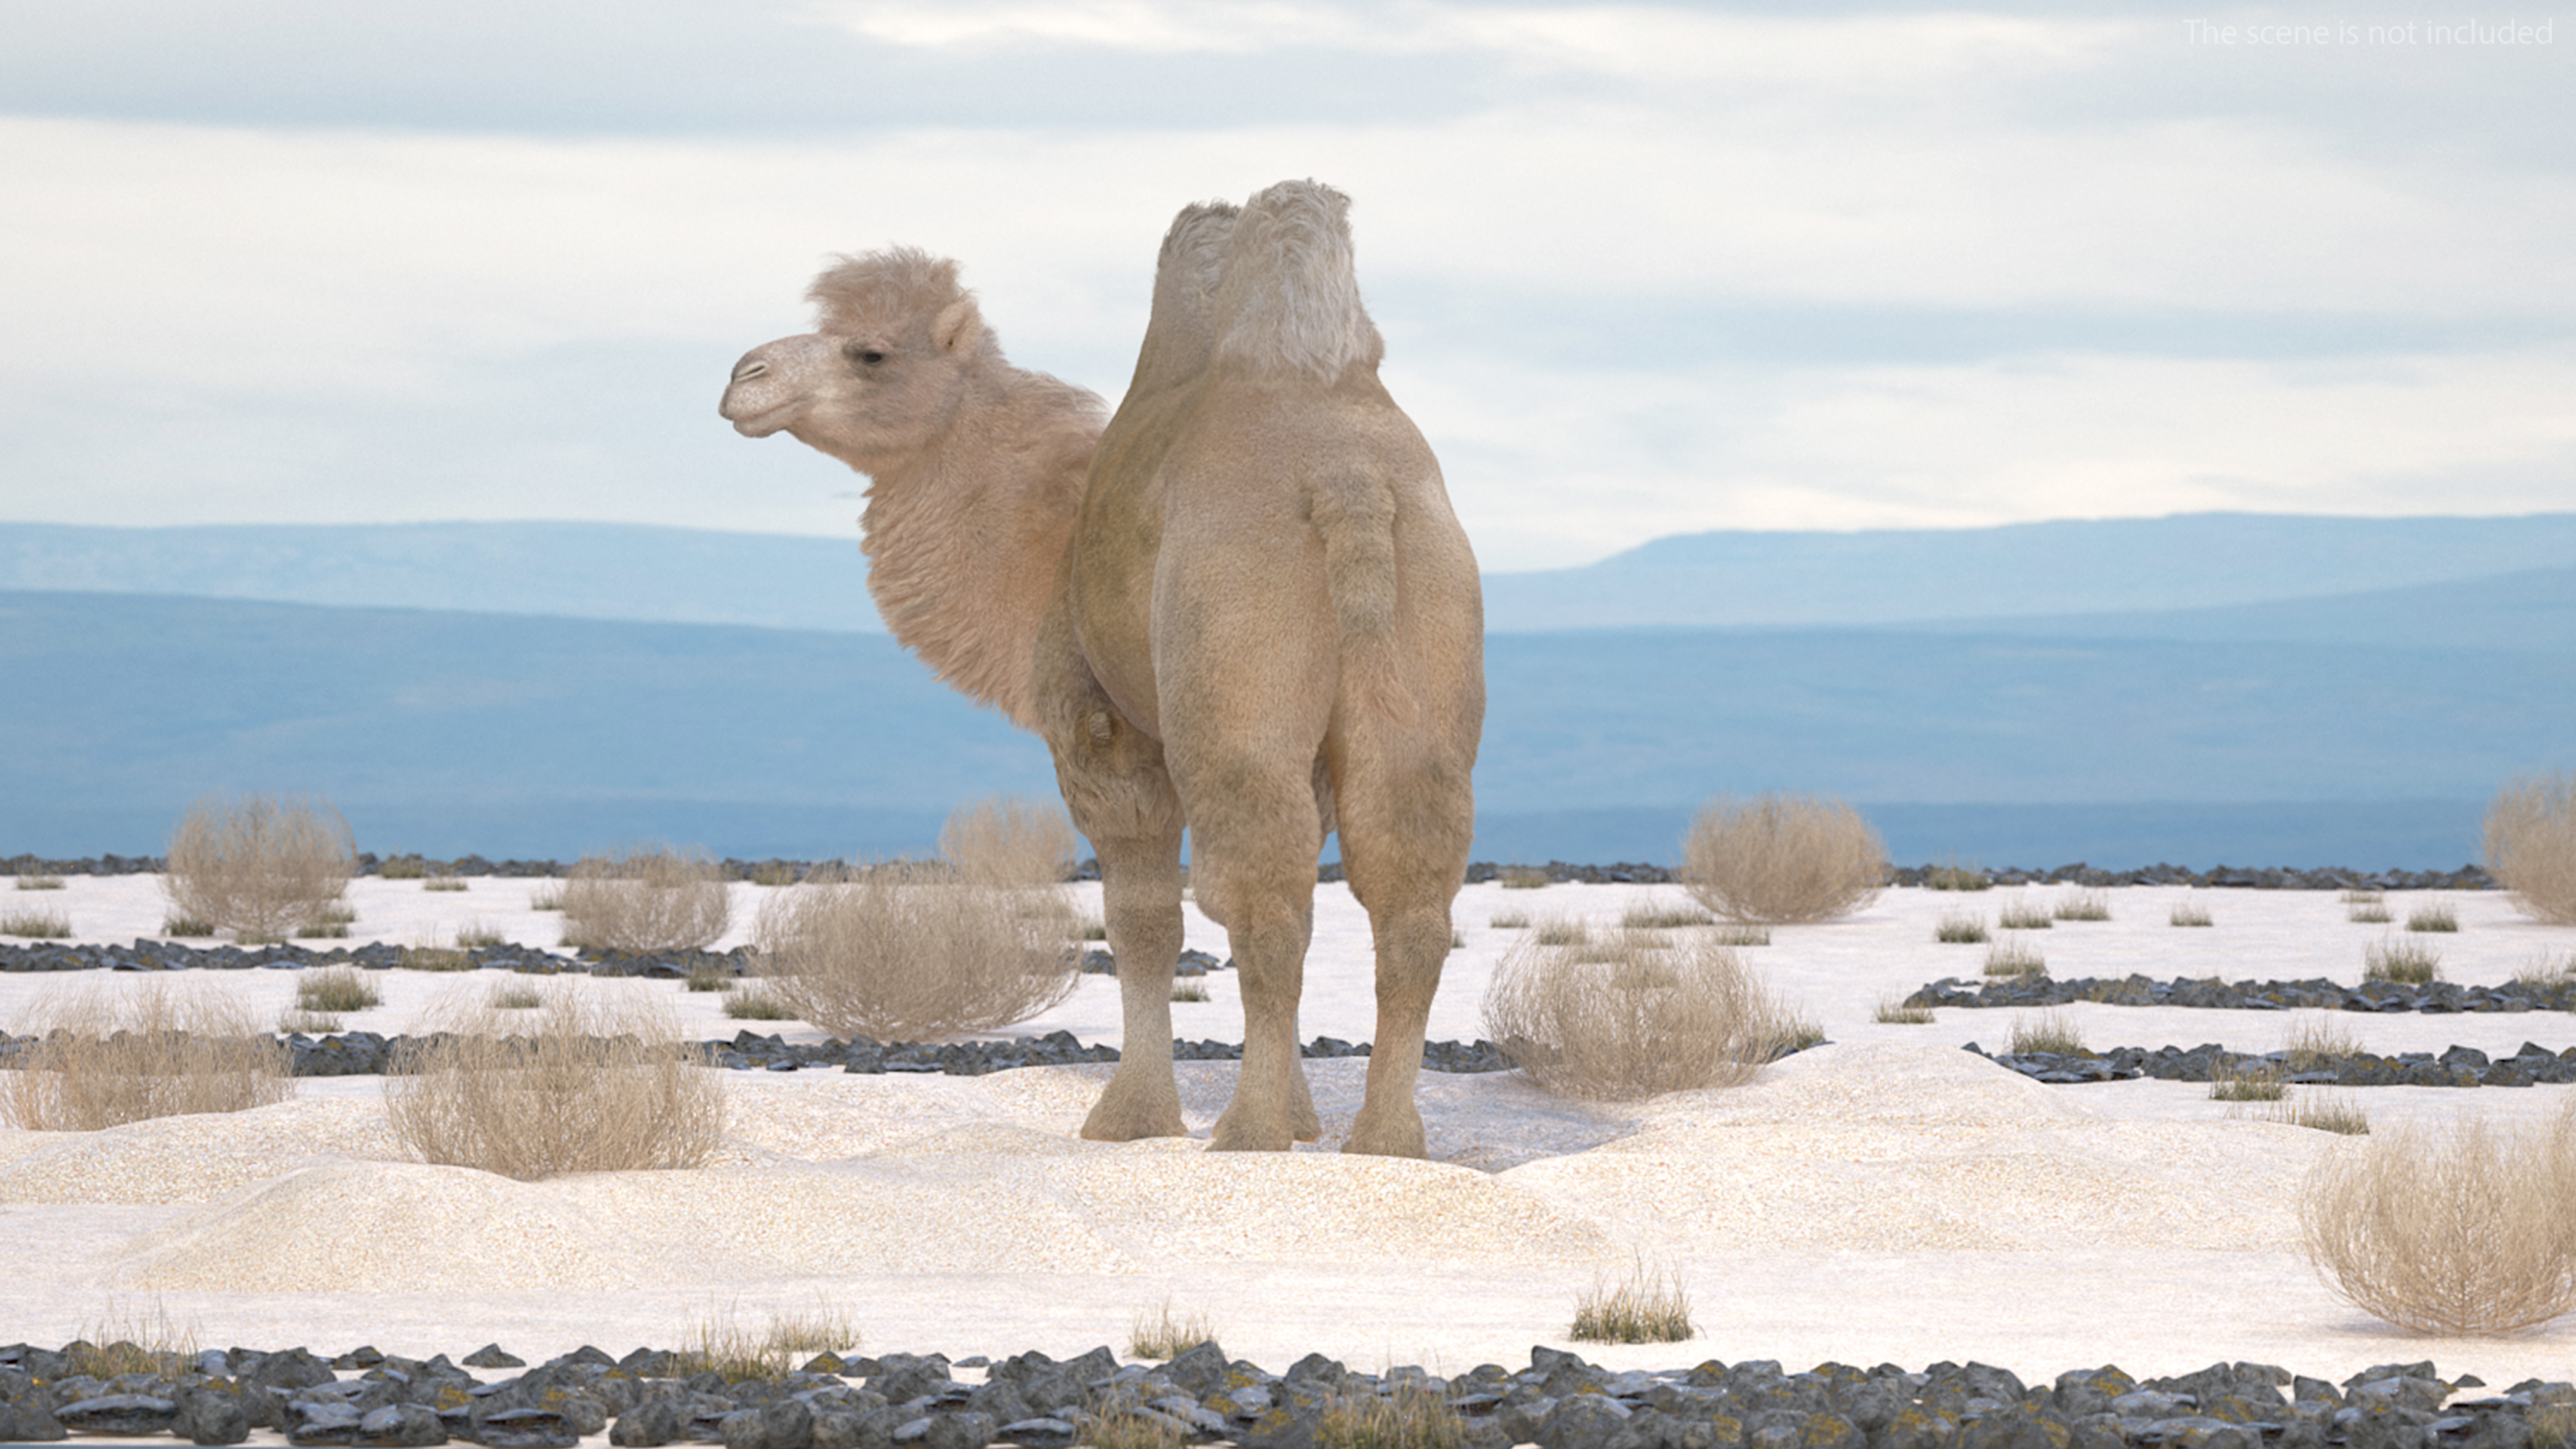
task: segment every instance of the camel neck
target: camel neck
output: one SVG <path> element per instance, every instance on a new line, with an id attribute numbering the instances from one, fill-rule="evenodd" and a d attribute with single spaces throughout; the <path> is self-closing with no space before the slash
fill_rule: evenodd
<path id="1" fill-rule="evenodd" d="M 895 639 L 922 658 L 942 681 L 1002 711 L 1023 728 L 1034 728 L 1028 674 L 1060 558 L 1071 531 L 1101 419 L 1099 399 L 1050 377 L 1010 369 L 1008 377 L 974 382 L 942 430 L 912 458 L 874 468 L 861 521 L 872 596 Z"/>

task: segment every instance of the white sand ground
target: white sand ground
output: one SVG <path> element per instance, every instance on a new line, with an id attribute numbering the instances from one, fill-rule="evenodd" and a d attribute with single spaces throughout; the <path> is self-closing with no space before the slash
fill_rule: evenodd
<path id="1" fill-rule="evenodd" d="M 1107 1067 L 1015 1071 L 982 1078 L 730 1074 L 730 1140 L 714 1167 L 522 1183 L 410 1162 L 384 1126 L 376 1080 L 305 1082 L 298 1101 L 236 1116 L 161 1120 L 92 1135 L 0 1131 L 0 1340 L 52 1341 L 162 1317 L 206 1343 L 460 1354 L 493 1339 L 532 1361 L 578 1346 L 676 1345 L 707 1319 L 837 1304 L 876 1350 L 1067 1354 L 1124 1340 L 1137 1315 L 1165 1303 L 1212 1319 L 1227 1350 L 1277 1369 L 1315 1348 L 1362 1366 L 1523 1364 L 1533 1343 L 1563 1345 L 1577 1294 L 1640 1259 L 1684 1280 L 1702 1336 L 1687 1344 L 1581 1350 L 1619 1367 L 1772 1357 L 1789 1365 L 1984 1359 L 2034 1378 L 2111 1362 L 2143 1375 L 2253 1359 L 2337 1378 L 2373 1363 L 2422 1359 L 2493 1382 L 2576 1377 L 2576 1316 L 2515 1339 L 2405 1337 L 2333 1298 L 2297 1253 L 2296 1198 L 2304 1172 L 2347 1139 L 2232 1115 L 2197 1086 L 2149 1082 L 2043 1088 L 1955 1048 L 2008 1040 L 2013 1012 L 1946 1010 L 1928 1027 L 1875 1024 L 1875 1004 L 1940 976 L 1975 977 L 1984 948 L 1935 944 L 1932 923 L 1947 909 L 1994 913 L 2009 896 L 1893 891 L 1853 920 L 1784 929 L 1746 955 L 1833 1039 L 1741 1088 L 1603 1109 L 1548 1098 L 1509 1074 L 1422 1078 L 1432 1163 L 1347 1158 L 1331 1151 L 1359 1103 L 1362 1062 L 1311 1063 L 1326 1143 L 1285 1156 L 1207 1155 L 1203 1139 L 1233 1082 L 1232 1064 L 1183 1065 L 1191 1139 L 1108 1146 L 1072 1135 Z M 2364 945 L 2390 928 L 2350 924 L 2333 893 L 2202 892 L 2214 929 L 2170 928 L 2177 889 L 2111 890 L 2114 919 L 2031 933 L 2054 974 L 2359 978 Z M 1675 887 L 1469 888 L 1432 1034 L 1472 1040 L 1485 981 L 1516 932 L 1489 923 L 1509 911 L 1613 923 L 1632 903 L 1680 901 Z M 430 942 L 471 923 L 550 946 L 557 918 L 526 909 L 530 883 L 477 878 L 463 894 L 370 880 L 353 887 L 357 937 Z M 1320 890 L 1303 1031 L 1363 1040 L 1373 1033 L 1364 918 L 1340 886 Z M 2436 937 L 2450 979 L 2487 982 L 2576 949 L 2576 929 L 2534 925 L 2492 895 L 2457 894 L 2460 934 Z M 2076 1006 L 2067 1011 L 2093 1044 L 2278 1046 L 2283 1014 Z M 2570 1045 L 2576 1022 L 2545 1014 L 2339 1017 L 2361 1044 L 2381 1050 Z M 61 909 L 84 940 L 156 934 L 162 906 L 146 878 L 0 897 L 0 907 Z M 2353 1091 L 2374 1119 L 2551 1116 L 2569 1088 Z M 393 1033 L 496 979 L 383 973 L 387 1002 L 348 1023 Z M 23 1030 L 49 989 L 138 990 L 148 977 L 91 972 L 72 977 L 0 976 L 0 1025 Z M 1088 977 L 1071 1002 L 1015 1031 L 1118 1040 L 1114 984 Z M 657 993 L 700 1035 L 731 1034 L 715 998 L 665 983 L 560 981 L 555 988 Z M 293 972 L 195 974 L 174 984 L 241 996 L 266 1015 L 292 1002 Z M 1232 975 L 1216 974 L 1209 1004 L 1174 1007 L 1182 1035 L 1241 1039 Z M 1223 935 L 1193 913 L 1189 944 L 1225 954 Z M 2391 896 L 2399 921 L 2426 896 Z"/>

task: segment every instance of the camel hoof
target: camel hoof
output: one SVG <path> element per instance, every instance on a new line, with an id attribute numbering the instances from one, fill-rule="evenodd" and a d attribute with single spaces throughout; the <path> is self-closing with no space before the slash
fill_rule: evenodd
<path id="1" fill-rule="evenodd" d="M 1355 1124 L 1351 1135 L 1342 1149 L 1345 1153 L 1423 1159 L 1427 1157 L 1426 1137 L 1419 1118 L 1407 1123 L 1370 1123 L 1364 1120 Z"/>
<path id="2" fill-rule="evenodd" d="M 1121 1093 L 1114 1079 L 1087 1116 L 1079 1134 L 1085 1140 L 1116 1142 L 1158 1137 L 1187 1136 L 1175 1091 L 1163 1093 Z"/>
<path id="3" fill-rule="evenodd" d="M 1285 1124 L 1274 1123 L 1256 1127 L 1222 1116 L 1214 1129 L 1209 1151 L 1288 1151 L 1292 1145 L 1292 1135 Z"/>

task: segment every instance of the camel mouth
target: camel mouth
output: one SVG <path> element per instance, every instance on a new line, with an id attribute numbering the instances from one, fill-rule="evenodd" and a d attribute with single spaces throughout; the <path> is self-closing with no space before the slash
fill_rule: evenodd
<path id="1" fill-rule="evenodd" d="M 797 403 L 792 399 L 736 418 L 728 408 L 724 411 L 738 434 L 750 438 L 763 438 L 781 431 L 792 422 Z"/>

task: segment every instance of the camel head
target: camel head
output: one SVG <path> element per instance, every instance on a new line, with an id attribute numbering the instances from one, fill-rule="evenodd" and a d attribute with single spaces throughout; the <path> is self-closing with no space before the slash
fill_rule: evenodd
<path id="1" fill-rule="evenodd" d="M 719 411 L 745 437 L 764 437 L 783 431 L 870 474 L 922 450 L 951 420 L 974 369 L 999 349 L 982 323 L 973 295 L 957 283 L 957 264 L 905 246 L 841 259 L 807 290 L 819 313 L 818 331 L 768 342 L 746 354 L 734 368 Z"/>

